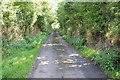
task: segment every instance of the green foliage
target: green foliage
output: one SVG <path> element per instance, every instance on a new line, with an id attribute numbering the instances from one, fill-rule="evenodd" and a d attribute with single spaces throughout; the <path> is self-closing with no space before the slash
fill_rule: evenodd
<path id="1" fill-rule="evenodd" d="M 42 39 L 46 38 L 47 34 L 48 33 L 43 32 L 41 33 L 32 35 L 26 36 L 26 38 L 20 41 L 15 42 L 11 43 L 10 42 L 9 49 L 6 50 L 4 54 L 7 55 L 12 55 L 16 53 L 16 50 L 22 51 L 26 50 L 30 50 L 34 48 L 38 45 L 42 44 L 44 40 Z M 39 39 L 39 37 L 40 37 L 40 38 Z"/>
<path id="2" fill-rule="evenodd" d="M 28 77 L 28 73 L 32 70 L 32 66 L 34 63 L 34 61 L 36 58 L 37 55 L 38 57 L 39 49 L 42 45 L 46 39 L 48 35 L 48 32 L 47 34 L 43 32 L 44 33 L 34 34 L 36 35 L 31 35 L 27 36 L 27 37 L 26 41 L 25 39 L 18 42 L 12 43 L 11 44 L 9 49 L 7 49 L 5 55 L 3 55 L 2 66 L 2 77 L 5 78 L 26 78 Z"/>
<path id="3" fill-rule="evenodd" d="M 85 36 L 87 35 L 87 31 L 90 31 L 92 34 L 94 39 L 95 38 L 99 36 L 98 35 L 99 35 L 105 36 L 107 32 L 108 34 L 111 30 L 118 31 L 120 30 L 118 27 L 119 21 L 118 16 L 120 15 L 119 12 L 119 8 L 118 10 L 119 6 L 118 7 L 119 3 L 115 2 L 107 3 L 109 2 L 98 2 L 100 3 L 96 2 L 92 3 L 81 2 L 75 3 L 77 2 L 65 2 L 67 3 L 61 2 L 58 7 L 58 20 L 60 24 L 60 29 L 68 33 L 69 31 L 71 35 L 77 34 L 79 34 L 75 32 L 78 30 L 80 31 L 78 32 L 82 35 L 84 35 L 84 38 L 88 38 L 90 36 Z M 116 35 L 116 36 L 120 35 L 119 31 L 118 33 L 117 32 L 115 33 L 111 33 L 111 35 Z M 97 35 L 97 36 L 94 34 L 99 34 Z M 115 37 L 110 37 L 113 38 Z"/>
<path id="4" fill-rule="evenodd" d="M 41 15 L 38 15 L 37 20 L 35 23 L 35 25 L 37 25 L 41 31 L 43 31 L 51 29 L 51 24 L 54 23 L 55 19 L 55 13 L 51 11 L 52 8 L 50 4 L 46 2 L 41 2 L 42 7 L 41 11 L 42 9 Z"/>
<path id="5" fill-rule="evenodd" d="M 26 36 L 30 34 L 32 34 L 39 30 L 40 31 L 45 31 L 50 30 L 48 31 L 52 30 L 51 24 L 54 22 L 54 17 L 50 15 L 52 14 L 52 13 L 50 4 L 46 2 L 37 2 L 39 3 L 33 2 L 1 2 L 1 9 L 2 7 L 1 13 L 2 21 L 1 19 L 2 23 L 2 25 L 3 29 L 2 27 L 3 42 L 3 46 L 4 50 L 3 48 L 4 52 L 6 47 L 7 48 L 10 44 L 10 42 L 17 41 L 25 37 L 26 37 L 27 40 L 27 37 Z M 21 46 L 31 46 L 29 45 L 18 45 Z"/>

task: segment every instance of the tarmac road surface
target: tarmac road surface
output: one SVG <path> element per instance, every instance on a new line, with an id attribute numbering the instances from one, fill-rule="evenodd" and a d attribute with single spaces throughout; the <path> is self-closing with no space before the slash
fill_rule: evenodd
<path id="1" fill-rule="evenodd" d="M 40 53 L 35 62 L 35 64 L 32 71 L 29 76 L 31 78 L 107 78 L 107 75 L 97 66 L 92 62 L 89 60 L 85 58 L 79 53 L 69 44 L 62 38 L 56 30 L 54 30 L 49 36 L 47 40 L 43 45 L 40 51 Z"/>

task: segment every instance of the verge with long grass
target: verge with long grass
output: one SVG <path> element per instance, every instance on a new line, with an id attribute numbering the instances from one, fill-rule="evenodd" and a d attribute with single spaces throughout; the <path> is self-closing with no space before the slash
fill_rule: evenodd
<path id="1" fill-rule="evenodd" d="M 27 78 L 29 73 L 32 69 L 32 67 L 37 56 L 42 45 L 45 41 L 48 36 L 48 33 L 42 32 L 32 35 L 29 35 L 24 39 L 18 42 L 14 42 L 9 45 L 9 49 L 6 50 L 4 54 L 6 54 L 3 56 L 2 65 L 2 77 L 5 78 Z"/>

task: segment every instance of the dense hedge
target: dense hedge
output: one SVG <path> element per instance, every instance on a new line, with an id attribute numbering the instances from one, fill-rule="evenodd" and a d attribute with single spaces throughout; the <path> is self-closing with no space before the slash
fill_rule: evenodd
<path id="1" fill-rule="evenodd" d="M 21 40 L 25 38 L 27 39 L 26 37 L 27 35 L 36 33 L 42 31 L 51 31 L 52 28 L 51 25 L 55 20 L 54 21 L 54 16 L 51 15 L 52 13 L 51 8 L 52 10 L 52 6 L 49 3 L 45 2 L 1 2 L 1 13 L 2 17 L 1 15 L 2 21 L 1 19 L 2 29 L 2 36 L 3 50 L 4 52 L 6 48 L 9 48 L 9 44 L 12 42 Z M 52 14 L 54 15 L 54 13 Z"/>
<path id="2" fill-rule="evenodd" d="M 92 3 L 84 2 L 65 2 L 67 3 L 62 2 L 59 4 L 58 13 L 58 20 L 60 24 L 62 30 L 71 35 L 78 37 L 81 35 L 85 38 L 87 44 L 90 45 L 94 45 L 99 41 L 105 42 L 106 39 L 108 42 L 106 46 L 109 46 L 120 47 L 119 45 L 120 43 L 120 33 L 119 20 L 120 12 L 119 14 L 119 9 L 120 7 L 118 5 L 120 4 L 117 2 L 90 2 Z"/>

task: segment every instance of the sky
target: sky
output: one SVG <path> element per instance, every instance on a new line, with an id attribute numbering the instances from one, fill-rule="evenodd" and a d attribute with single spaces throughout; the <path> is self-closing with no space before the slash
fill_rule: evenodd
<path id="1" fill-rule="evenodd" d="M 62 1 L 63 0 L 44 0 L 52 4 L 52 9 L 55 13 L 55 10 L 57 10 L 57 7 L 58 3 Z"/>

